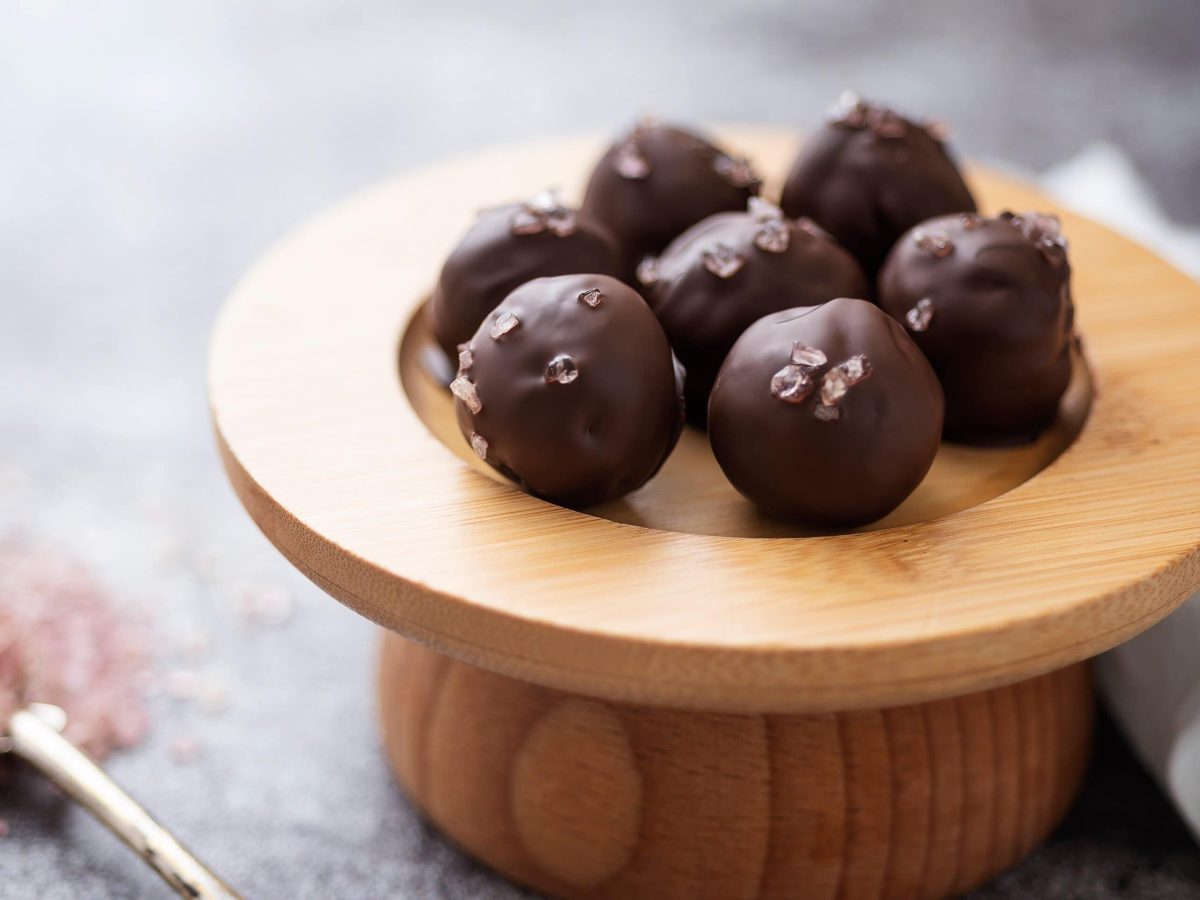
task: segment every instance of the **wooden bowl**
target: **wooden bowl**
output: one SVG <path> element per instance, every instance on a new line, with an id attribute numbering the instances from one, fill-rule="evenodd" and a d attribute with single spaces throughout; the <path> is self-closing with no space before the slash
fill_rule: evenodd
<path id="1" fill-rule="evenodd" d="M 659 477 L 626 500 L 580 513 L 523 495 L 476 460 L 453 427 L 449 398 L 423 366 L 430 347 L 422 304 L 443 258 L 479 208 L 554 185 L 578 188 L 603 142 L 585 138 L 527 145 L 433 167 L 370 190 L 291 236 L 252 271 L 222 312 L 212 347 L 209 387 L 218 440 L 233 485 L 257 524 L 291 561 L 333 596 L 385 627 L 380 691 L 386 742 L 398 775 L 416 802 L 461 845 L 518 880 L 562 896 L 938 896 L 965 890 L 1026 853 L 1063 813 L 1081 774 L 1090 732 L 1091 688 L 1080 662 L 1154 624 L 1200 585 L 1200 288 L 1144 249 L 1090 221 L 1066 213 L 1084 354 L 1055 426 L 1033 446 L 993 450 L 944 446 L 927 481 L 898 511 L 868 530 L 811 534 L 759 517 L 720 476 L 702 434 L 690 431 Z M 780 131 L 738 127 L 718 134 L 769 172 L 783 172 L 799 141 Z M 984 210 L 1054 207 L 1033 189 L 994 172 L 971 171 Z"/>

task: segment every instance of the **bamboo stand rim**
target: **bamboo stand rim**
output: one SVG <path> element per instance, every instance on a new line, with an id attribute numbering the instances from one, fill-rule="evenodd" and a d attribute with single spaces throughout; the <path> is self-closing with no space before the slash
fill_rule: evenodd
<path id="1" fill-rule="evenodd" d="M 401 389 L 395 368 L 396 344 L 474 209 L 551 185 L 578 186 L 602 143 L 589 138 L 549 141 L 502 149 L 423 170 L 375 187 L 301 229 L 255 267 L 222 311 L 211 347 L 209 388 L 218 444 L 236 492 L 260 527 L 292 562 L 335 597 L 382 625 L 477 666 L 559 689 L 648 704 L 743 712 L 794 712 L 891 706 L 976 691 L 1054 670 L 1116 645 L 1162 618 L 1200 585 L 1200 414 L 1200 287 L 1146 250 L 1081 216 L 1063 215 L 1072 246 L 1078 319 L 1095 372 L 1097 395 L 1083 433 L 1060 457 L 1026 483 L 979 505 L 936 519 L 868 533 L 769 539 L 660 532 L 555 507 L 487 478 L 432 436 Z M 731 128 L 717 134 L 771 173 L 783 173 L 798 140 L 777 129 Z M 1055 207 L 1032 188 L 994 172 L 972 171 L 983 209 Z"/>

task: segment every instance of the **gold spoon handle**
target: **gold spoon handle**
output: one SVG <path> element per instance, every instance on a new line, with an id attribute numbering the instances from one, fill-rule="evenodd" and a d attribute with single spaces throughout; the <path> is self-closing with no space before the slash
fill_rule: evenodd
<path id="1" fill-rule="evenodd" d="M 204 900 L 239 900 L 239 896 L 192 855 L 83 753 L 63 737 L 37 713 L 26 709 L 15 713 L 9 722 L 7 742 L 11 751 L 38 769 L 90 812 L 119 838 L 136 852 L 182 897 Z"/>

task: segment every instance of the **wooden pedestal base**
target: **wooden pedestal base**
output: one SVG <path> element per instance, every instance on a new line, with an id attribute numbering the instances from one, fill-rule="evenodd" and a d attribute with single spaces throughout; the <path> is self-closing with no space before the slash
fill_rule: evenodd
<path id="1" fill-rule="evenodd" d="M 659 475 L 629 498 L 581 513 L 521 493 L 475 456 L 459 432 L 451 397 L 420 363 L 433 344 L 423 306 L 442 260 L 481 208 L 558 186 L 582 188 L 605 142 L 584 138 L 522 145 L 424 169 L 374 188 L 302 229 L 257 265 L 224 308 L 212 342 L 209 391 L 219 448 L 238 496 L 269 539 L 312 581 L 385 629 L 381 697 L 388 752 L 408 793 L 454 841 L 514 879 L 558 896 L 599 898 L 938 897 L 967 890 L 1020 858 L 1054 825 L 1076 791 L 1089 745 L 1093 694 L 1079 659 L 1105 651 L 1154 624 L 1200 587 L 1200 418 L 1200 292 L 1193 281 L 1119 235 L 1064 210 L 1078 323 L 1086 352 L 1052 429 L 1036 443 L 1012 449 L 943 446 L 926 481 L 876 530 L 816 535 L 762 517 L 722 478 L 705 436 L 689 428 Z M 799 137 L 785 130 L 739 127 L 716 135 L 769 173 L 764 196 L 776 197 Z M 969 170 L 981 211 L 1055 209 L 1054 200 L 994 172 Z M 487 668 L 475 668 L 405 642 L 398 633 L 430 640 Z M 983 688 L 1062 665 L 1070 668 L 984 693 Z"/>
<path id="2" fill-rule="evenodd" d="M 1017 684 L 947 700 L 878 710 L 802 715 L 735 715 L 673 710 L 602 701 L 532 685 L 464 664 L 385 632 L 381 661 L 381 710 L 387 753 L 410 798 L 456 843 L 510 878 L 555 896 L 598 898 L 936 898 L 965 892 L 1024 857 L 1057 823 L 1076 793 L 1089 753 L 1093 715 L 1092 689 L 1086 665 L 1076 665 Z"/>

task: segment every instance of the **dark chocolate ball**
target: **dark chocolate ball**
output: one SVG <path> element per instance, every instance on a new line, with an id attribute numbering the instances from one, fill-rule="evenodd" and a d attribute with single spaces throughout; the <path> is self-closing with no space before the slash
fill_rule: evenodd
<path id="1" fill-rule="evenodd" d="M 932 368 L 902 327 L 870 302 L 840 297 L 822 305 L 770 314 L 752 325 L 737 341 L 725 361 L 710 398 L 709 435 L 716 460 L 735 487 L 763 511 L 814 526 L 854 526 L 877 520 L 896 508 L 923 480 L 938 450 L 943 418 L 943 395 Z"/>
<path id="2" fill-rule="evenodd" d="M 1070 266 L 1057 218 L 1033 213 L 1017 216 L 1007 213 L 993 219 L 971 214 L 946 216 L 922 223 L 897 242 L 880 275 L 879 300 L 883 309 L 904 325 L 937 371 L 946 395 L 946 438 L 969 443 L 1008 444 L 1031 440 L 1056 417 L 1059 401 L 1070 379 L 1074 311 L 1070 290 Z"/>
<path id="3" fill-rule="evenodd" d="M 749 211 L 718 213 L 693 226 L 673 241 L 656 262 L 642 266 L 641 275 L 647 300 L 662 324 L 672 346 L 687 371 L 686 392 L 688 419 L 703 427 L 706 418 L 709 392 L 726 354 L 743 331 L 765 314 L 801 306 L 813 306 L 841 296 L 863 296 L 867 290 L 866 280 L 852 256 L 809 220 L 786 220 L 778 207 L 758 198 L 751 198 Z"/>
<path id="4" fill-rule="evenodd" d="M 484 319 L 513 289 L 534 278 L 586 272 L 617 274 L 616 246 L 605 229 L 561 204 L 554 192 L 547 191 L 527 201 L 482 211 L 444 264 L 428 308 L 434 336 L 449 358 L 456 358 L 458 345 L 470 339 Z"/>
<path id="5" fill-rule="evenodd" d="M 609 276 L 587 274 L 535 279 L 516 289 L 489 314 L 461 354 L 458 378 L 452 383 L 460 429 L 480 457 L 531 493 L 566 505 L 585 506 L 615 499 L 641 486 L 657 472 L 675 445 L 682 427 L 682 384 L 669 343 L 649 307 L 637 292 Z"/>
<path id="6" fill-rule="evenodd" d="M 923 126 L 886 108 L 864 102 L 848 92 L 831 113 L 831 119 L 805 142 L 786 180 L 780 205 L 789 216 L 808 216 L 834 235 L 859 261 L 869 278 L 874 279 L 888 252 L 900 235 L 923 220 L 950 212 L 975 211 L 975 202 L 934 126 Z"/>
<path id="7" fill-rule="evenodd" d="M 694 224 L 715 213 L 745 209 L 748 198 L 759 193 L 760 181 L 745 158 L 729 155 L 697 135 L 679 128 L 642 122 L 618 140 L 602 157 L 590 176 L 582 209 L 606 227 L 615 236 L 621 258 L 621 278 L 634 285 L 636 268 L 645 256 L 657 254 L 674 238 Z"/>

